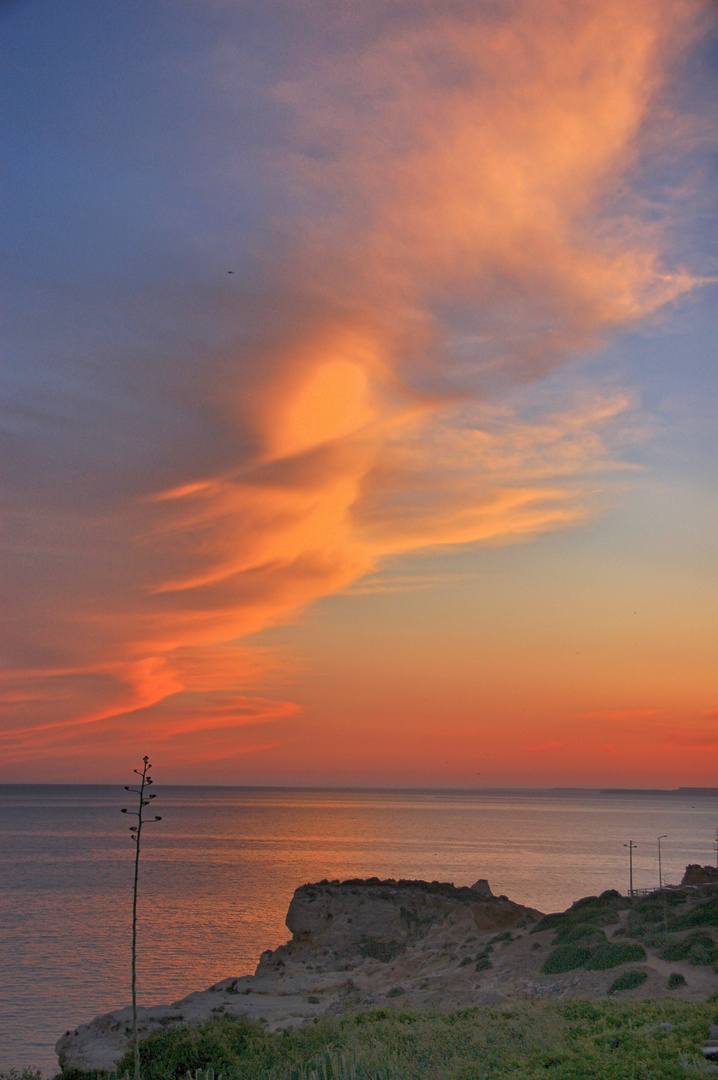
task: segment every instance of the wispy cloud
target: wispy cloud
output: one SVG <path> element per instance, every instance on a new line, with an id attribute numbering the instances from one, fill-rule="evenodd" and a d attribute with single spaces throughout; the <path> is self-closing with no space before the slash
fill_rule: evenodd
<path id="1" fill-rule="evenodd" d="M 151 361 L 113 356 L 91 402 L 66 380 L 69 416 L 50 438 L 40 424 L 13 437 L 23 463 L 9 517 L 12 575 L 7 596 L 9 653 L 2 702 L 17 761 L 34 754 L 32 738 L 75 747 L 79 732 L 105 750 L 133 714 L 151 743 L 232 728 L 239 753 L 246 724 L 289 720 L 297 708 L 259 697 L 264 659 L 228 646 L 375 572 L 389 556 L 442 545 L 511 542 L 582 521 L 592 510 L 586 480 L 622 466 L 617 431 L 632 407 L 631 394 L 588 392 L 536 416 L 509 397 L 622 326 L 652 314 L 693 286 L 690 274 L 666 265 L 661 225 L 645 217 L 634 185 L 653 116 L 673 61 L 695 28 L 695 5 L 674 0 L 527 0 L 513 4 L 363 5 L 294 5 L 300 28 L 279 69 L 243 42 L 228 7 L 226 41 L 196 67 L 226 108 L 266 110 L 272 131 L 253 151 L 272 210 L 236 272 L 212 293 L 184 268 L 176 297 L 152 296 L 160 314 L 185 304 L 196 337 L 189 347 L 171 338 Z M 72 472 L 63 491 L 41 476 L 59 445 Z M 269 4 L 264 17 L 282 19 L 284 6 Z M 641 719 L 652 710 L 602 716 Z"/>

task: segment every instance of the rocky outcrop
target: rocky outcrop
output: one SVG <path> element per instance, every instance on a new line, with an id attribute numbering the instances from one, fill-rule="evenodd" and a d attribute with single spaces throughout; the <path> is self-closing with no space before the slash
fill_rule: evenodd
<path id="1" fill-rule="evenodd" d="M 286 923 L 293 936 L 288 944 L 263 955 L 256 973 L 258 978 L 276 972 L 286 965 L 322 957 L 324 967 L 344 970 L 347 964 L 367 959 L 390 962 L 420 944 L 424 949 L 440 950 L 446 946 L 505 930 L 541 914 L 502 897 L 493 897 L 486 881 L 475 886 L 459 888 L 450 883 L 369 879 L 340 882 L 324 881 L 297 889 L 289 907 Z"/>
<path id="2" fill-rule="evenodd" d="M 679 887 L 692 886 L 698 886 L 708 884 L 718 884 L 718 868 L 710 865 L 688 864 Z"/>
<path id="3" fill-rule="evenodd" d="M 508 941 L 514 928 L 531 926 L 541 914 L 493 893 L 484 879 L 469 888 L 441 882 L 373 880 L 325 881 L 297 888 L 290 904 L 286 922 L 293 938 L 285 946 L 263 953 L 254 976 L 231 977 L 204 991 L 194 993 L 174 1004 L 137 1010 L 142 1035 L 169 1025 L 202 1021 L 221 1014 L 258 1019 L 275 1029 L 301 1023 L 317 1015 L 335 1015 L 352 1008 L 396 1000 L 439 998 L 455 986 L 458 965 L 468 958 L 460 983 L 468 983 L 468 964 L 473 974 L 481 943 L 498 934 Z M 63 1068 L 112 1069 L 131 1044 L 131 1010 L 126 1008 L 103 1015 L 61 1037 L 55 1048 Z"/>

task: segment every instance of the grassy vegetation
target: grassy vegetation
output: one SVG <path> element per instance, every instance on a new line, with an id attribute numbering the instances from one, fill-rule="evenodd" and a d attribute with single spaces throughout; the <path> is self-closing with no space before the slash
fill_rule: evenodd
<path id="1" fill-rule="evenodd" d="M 668 931 L 678 931 L 699 926 L 718 927 L 718 898 L 713 888 L 708 896 L 684 913 L 677 912 L 669 922 Z"/>
<path id="2" fill-rule="evenodd" d="M 554 949 L 548 956 L 541 969 L 544 974 L 558 974 L 584 967 L 591 955 L 591 949 L 580 945 L 565 945 Z"/>
<path id="3" fill-rule="evenodd" d="M 642 945 L 633 943 L 605 943 L 597 946 L 591 950 L 591 954 L 585 966 L 588 970 L 606 970 L 623 964 L 642 960 L 646 958 L 646 952 Z"/>
<path id="4" fill-rule="evenodd" d="M 607 970 L 625 963 L 639 961 L 646 958 L 646 952 L 642 945 L 630 943 L 613 943 L 603 942 L 591 948 L 580 945 L 569 945 L 559 946 L 550 953 L 541 969 L 546 975 L 570 971 L 583 967 L 588 970 Z"/>
<path id="5" fill-rule="evenodd" d="M 718 897 L 712 888 L 701 895 L 683 890 L 666 890 L 655 893 L 634 903 L 629 913 L 625 927 L 618 931 L 619 935 L 634 938 L 655 949 L 663 959 L 671 961 L 686 961 L 693 965 L 711 965 L 718 971 L 718 945 L 713 932 L 718 928 Z"/>
<path id="6" fill-rule="evenodd" d="M 594 1003 L 573 1000 L 556 1003 L 529 1002 L 499 1008 L 477 1007 L 450 1013 L 378 1010 L 334 1020 L 324 1020 L 281 1034 L 268 1034 L 258 1023 L 220 1018 L 199 1026 L 163 1029 L 140 1044 L 142 1080 L 185 1080 L 187 1073 L 210 1067 L 229 1080 L 356 1080 L 578 1080 L 679 1080 L 706 1075 L 701 1049 L 710 1025 L 718 1020 L 717 1003 L 698 1004 L 678 1001 L 623 1001 L 613 999 Z M 626 990 L 643 972 L 626 972 L 618 979 Z M 88 1080 L 99 1075 L 67 1071 L 62 1080 Z M 131 1053 L 118 1065 L 118 1075 L 133 1064 Z M 14 1077 L 10 1080 L 32 1080 L 36 1077 Z"/>
<path id="7" fill-rule="evenodd" d="M 704 931 L 696 931 L 677 939 L 669 941 L 663 949 L 661 954 L 664 959 L 674 961 L 682 961 L 686 960 L 693 965 L 702 965 L 715 964 L 718 959 L 718 950 L 712 937 Z"/>
<path id="8" fill-rule="evenodd" d="M 556 974 L 579 969 L 602 970 L 645 959 L 644 945 L 656 950 L 661 958 L 670 961 L 686 961 L 693 965 L 711 965 L 718 972 L 718 944 L 711 932 L 718 928 L 718 897 L 713 889 L 702 894 L 684 890 L 663 890 L 632 901 L 613 891 L 578 901 L 565 912 L 547 915 L 534 926 L 531 933 L 554 929 L 553 947 L 541 970 L 546 974 Z M 625 925 L 616 928 L 621 911 L 628 909 Z M 603 927 L 613 927 L 614 940 L 610 941 Z M 634 938 L 633 942 L 614 939 Z"/>
<path id="9" fill-rule="evenodd" d="M 712 888 L 701 895 L 682 890 L 668 890 L 658 891 L 638 901 L 634 901 L 629 914 L 625 930 L 628 936 L 639 938 L 655 936 L 657 934 L 673 934 L 701 927 L 718 928 L 718 897 Z"/>
<path id="10" fill-rule="evenodd" d="M 597 897 L 586 897 L 573 904 L 567 911 L 544 916 L 531 930 L 532 934 L 551 929 L 555 931 L 553 941 L 554 947 L 541 967 L 544 974 L 558 974 L 584 967 L 594 969 L 605 969 L 630 961 L 645 958 L 645 953 L 641 945 L 621 946 L 609 943 L 603 927 L 619 923 L 619 912 L 631 903 L 614 890 L 609 890 Z"/>
<path id="11" fill-rule="evenodd" d="M 606 937 L 599 929 L 604 926 L 618 923 L 620 911 L 630 906 L 631 902 L 615 890 L 607 890 L 599 896 L 593 896 L 580 899 L 564 912 L 545 915 L 531 930 L 531 934 L 554 928 L 556 935 L 554 939 L 556 944 L 573 942 L 582 936 L 589 937 L 593 936 L 596 942 Z"/>

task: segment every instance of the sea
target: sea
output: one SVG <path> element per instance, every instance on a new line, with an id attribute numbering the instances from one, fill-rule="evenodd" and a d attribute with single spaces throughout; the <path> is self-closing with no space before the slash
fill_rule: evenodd
<path id="1" fill-rule="evenodd" d="M 678 883 L 687 864 L 715 862 L 718 791 L 695 789 L 661 792 L 573 790 L 319 790 L 275 788 L 163 786 L 157 782 L 152 810 L 163 819 L 144 828 L 140 864 L 138 927 L 138 995 L 140 1004 L 169 1003 L 226 977 L 253 973 L 261 953 L 289 939 L 284 919 L 294 890 L 305 882 L 362 877 L 435 880 L 467 885 L 486 877 L 495 893 L 546 912 L 564 909 L 576 899 L 612 888 L 629 889 L 629 843 L 633 840 L 633 884 L 636 889 L 658 887 L 658 836 L 664 882 Z M 134 848 L 121 807 L 132 806 L 122 786 L 0 785 L 0 1069 L 36 1067 L 48 1078 L 58 1074 L 54 1045 L 61 1033 L 130 1001 L 130 941 Z"/>

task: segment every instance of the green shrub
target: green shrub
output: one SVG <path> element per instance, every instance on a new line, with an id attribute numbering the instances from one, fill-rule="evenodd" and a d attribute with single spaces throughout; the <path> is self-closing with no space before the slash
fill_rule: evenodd
<path id="1" fill-rule="evenodd" d="M 563 924 L 565 913 L 553 913 L 543 916 L 529 932 L 533 934 L 550 929 L 554 929 Z"/>
<path id="2" fill-rule="evenodd" d="M 477 972 L 488 969 L 492 967 L 492 963 L 488 956 L 484 955 L 480 955 L 476 960 L 475 969 Z"/>
<path id="3" fill-rule="evenodd" d="M 21 1070 L 12 1068 L 4 1071 L 0 1071 L 0 1080 L 42 1080 L 42 1074 L 40 1070 L 27 1067 Z"/>
<path id="4" fill-rule="evenodd" d="M 592 949 L 591 954 L 584 966 L 589 970 L 603 970 L 612 968 L 621 964 L 643 960 L 647 957 L 645 950 L 640 944 L 609 943 L 607 942 Z"/>
<path id="5" fill-rule="evenodd" d="M 678 987 L 686 985 L 686 980 L 684 974 L 677 972 L 672 972 L 669 977 L 667 985 L 669 989 L 674 989 Z"/>
<path id="6" fill-rule="evenodd" d="M 641 930 L 627 931 L 625 935 L 621 935 L 617 932 L 613 937 L 625 936 L 629 938 L 633 937 L 639 940 L 643 945 L 660 951 L 665 946 L 667 939 L 665 932 L 661 929 L 645 927 Z"/>
<path id="7" fill-rule="evenodd" d="M 615 890 L 607 890 L 599 896 L 585 897 L 575 902 L 567 911 L 546 915 L 530 930 L 531 934 L 550 929 L 565 932 L 566 928 L 580 924 L 588 924 L 594 928 L 614 924 L 619 921 L 619 911 L 629 906 L 630 902 Z"/>
<path id="8" fill-rule="evenodd" d="M 569 944 L 596 945 L 607 941 L 605 932 L 601 929 L 586 923 L 572 924 L 568 923 L 558 927 L 553 944 Z"/>
<path id="9" fill-rule="evenodd" d="M 392 987 L 387 993 L 387 997 L 391 998 L 400 996 L 405 994 L 405 989 L 401 987 Z"/>
<path id="10" fill-rule="evenodd" d="M 590 896 L 579 899 L 573 903 L 569 911 L 582 911 L 588 908 L 603 907 L 613 906 L 619 908 L 625 908 L 629 903 L 625 897 L 615 889 L 603 891 L 599 896 Z"/>
<path id="11" fill-rule="evenodd" d="M 668 928 L 672 931 L 678 931 L 699 926 L 709 926 L 718 928 L 718 897 L 713 891 L 709 897 L 700 901 L 683 914 L 675 916 L 670 920 Z"/>
<path id="12" fill-rule="evenodd" d="M 671 961 L 687 961 L 694 965 L 708 965 L 714 963 L 718 957 L 718 950 L 712 937 L 704 931 L 694 931 L 693 933 L 669 942 L 662 950 L 662 958 Z"/>
<path id="13" fill-rule="evenodd" d="M 663 890 L 655 892 L 644 898 L 634 901 L 626 923 L 626 932 L 629 936 L 639 938 L 650 944 L 658 944 L 657 934 L 663 932 L 662 924 L 667 923 L 669 930 L 675 919 L 671 910 L 681 905 L 686 905 L 687 894 L 678 890 Z"/>
<path id="14" fill-rule="evenodd" d="M 624 991 L 634 989 L 640 986 L 647 980 L 648 976 L 647 972 L 634 970 L 623 973 L 617 978 L 608 989 L 607 994 L 612 995 Z"/>
<path id="15" fill-rule="evenodd" d="M 610 943 L 605 939 L 599 944 L 592 947 L 585 945 L 567 945 L 559 946 L 550 953 L 541 970 L 547 974 L 556 974 L 584 967 L 588 970 L 605 970 L 626 963 L 639 961 L 646 959 L 646 952 L 642 945 L 631 943 Z"/>
<path id="16" fill-rule="evenodd" d="M 405 945 L 397 940 L 392 940 L 385 942 L 377 939 L 367 938 L 363 938 L 358 945 L 358 950 L 361 955 L 366 958 L 375 959 L 387 963 L 394 959 L 404 951 Z"/>
<path id="17" fill-rule="evenodd" d="M 558 946 L 551 952 L 542 966 L 541 971 L 547 974 L 555 974 L 570 971 L 582 967 L 591 956 L 591 948 L 576 945 Z"/>

